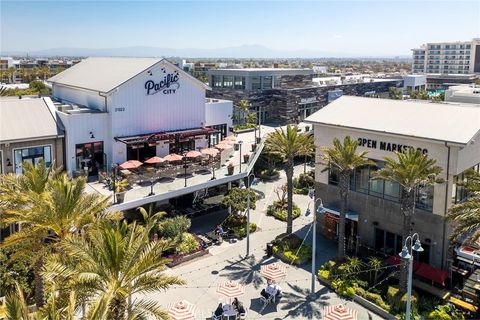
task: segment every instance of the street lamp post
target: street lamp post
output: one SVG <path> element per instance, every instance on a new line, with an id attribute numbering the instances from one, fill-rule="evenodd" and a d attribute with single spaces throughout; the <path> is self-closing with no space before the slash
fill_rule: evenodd
<path id="1" fill-rule="evenodd" d="M 242 169 L 241 171 L 242 163 L 242 147 L 243 141 L 238 141 L 237 145 L 239 146 L 239 173 L 241 173 Z"/>
<path id="2" fill-rule="evenodd" d="M 246 241 L 246 257 L 250 256 L 249 255 L 250 249 L 249 235 L 250 237 L 250 193 L 251 189 L 250 188 L 251 184 L 255 183 L 255 176 L 252 172 L 247 178 L 247 217 L 246 236 L 247 240 Z M 253 175 L 253 179 L 251 183 L 250 179 Z"/>
<path id="3" fill-rule="evenodd" d="M 117 166 L 114 162 L 112 165 L 113 177 L 113 203 L 116 203 L 116 170 Z"/>
<path id="4" fill-rule="evenodd" d="M 183 159 L 184 165 L 183 164 L 184 172 L 184 187 L 187 187 L 187 168 L 188 168 L 187 164 L 187 160 L 186 153 L 183 155 Z"/>
<path id="5" fill-rule="evenodd" d="M 406 315 L 405 319 L 410 320 L 411 312 L 411 301 L 412 281 L 413 259 L 413 251 L 420 252 L 424 251 L 421 245 L 420 238 L 417 232 L 412 235 L 407 237 L 405 240 L 404 246 L 399 256 L 403 259 L 408 261 L 408 271 L 407 292 Z"/>
<path id="6" fill-rule="evenodd" d="M 311 293 L 312 297 L 315 293 L 316 273 L 316 223 L 317 225 L 316 218 L 316 214 L 313 214 L 313 224 L 312 247 L 312 260 L 311 277 L 312 275 L 311 284 Z M 314 200 L 314 212 L 319 213 L 325 212 L 324 211 L 323 202 L 321 198 L 318 198 Z M 315 191 L 310 189 L 309 193 L 309 197 L 313 199 L 315 195 Z M 309 206 L 310 208 L 310 202 L 309 204 L 305 215 L 308 216 L 311 212 Z M 315 206 L 316 206 L 319 201 L 319 205 L 315 211 Z"/>

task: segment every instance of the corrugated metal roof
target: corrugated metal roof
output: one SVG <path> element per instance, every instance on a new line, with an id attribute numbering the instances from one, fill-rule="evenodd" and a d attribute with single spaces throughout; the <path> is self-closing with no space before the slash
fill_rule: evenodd
<path id="1" fill-rule="evenodd" d="M 0 101 L 0 143 L 30 140 L 51 137 L 59 136 L 63 135 L 62 125 L 58 123 L 43 98 L 6 99 L 2 98 Z"/>
<path id="2" fill-rule="evenodd" d="M 52 83 L 91 90 L 104 93 L 108 93 L 122 84 L 132 78 L 156 64 L 163 61 L 179 71 L 194 81 L 208 89 L 206 85 L 166 60 L 161 58 L 133 58 L 111 57 L 91 57 L 84 60 L 56 75 L 47 80 Z"/>
<path id="3" fill-rule="evenodd" d="M 379 132 L 395 134 L 440 141 L 444 141 L 462 144 L 466 144 L 477 135 L 480 130 L 480 105 L 469 104 L 438 103 L 422 101 L 407 101 L 349 96 L 342 96 L 305 119 L 305 122 L 330 125 Z"/>

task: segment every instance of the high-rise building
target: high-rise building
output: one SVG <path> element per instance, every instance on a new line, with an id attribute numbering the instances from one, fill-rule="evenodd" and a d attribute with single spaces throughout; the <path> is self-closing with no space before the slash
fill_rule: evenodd
<path id="1" fill-rule="evenodd" d="M 420 48 L 412 49 L 413 56 L 412 73 L 457 74 L 480 74 L 480 38 L 475 38 L 470 41 L 458 42 L 426 43 L 420 46 Z"/>

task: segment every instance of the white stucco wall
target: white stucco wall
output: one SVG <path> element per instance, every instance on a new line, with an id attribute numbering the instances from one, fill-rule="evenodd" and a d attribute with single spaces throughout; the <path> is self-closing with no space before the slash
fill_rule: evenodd
<path id="1" fill-rule="evenodd" d="M 89 108 L 104 111 L 105 109 L 105 97 L 101 96 L 98 92 L 94 91 L 77 88 L 72 88 L 55 84 L 53 84 L 52 89 L 53 97 L 63 102 L 67 102 L 85 106 Z"/>
<path id="2" fill-rule="evenodd" d="M 206 102 L 206 116 L 205 125 L 208 126 L 218 125 L 226 123 L 228 127 L 232 127 L 233 102 L 228 100 L 210 99 L 209 100 L 217 102 Z"/>

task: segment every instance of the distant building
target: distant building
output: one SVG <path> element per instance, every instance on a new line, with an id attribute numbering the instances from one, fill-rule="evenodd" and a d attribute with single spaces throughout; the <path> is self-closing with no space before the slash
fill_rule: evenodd
<path id="1" fill-rule="evenodd" d="M 446 90 L 445 95 L 445 101 L 450 102 L 469 103 L 478 104 L 480 108 L 480 86 L 472 85 L 460 85 L 458 86 L 453 86 Z"/>
<path id="2" fill-rule="evenodd" d="M 420 48 L 412 49 L 413 54 L 412 73 L 418 73 L 453 74 L 480 74 L 480 37 L 469 41 L 431 43 L 423 44 Z"/>
<path id="3" fill-rule="evenodd" d="M 473 74 L 426 74 L 427 82 L 427 90 L 431 91 L 436 90 L 445 90 L 452 86 L 463 84 L 471 84 L 476 82 L 477 76 Z"/>
<path id="4" fill-rule="evenodd" d="M 251 111 L 256 112 L 259 123 L 274 122 L 282 124 L 300 122 L 319 109 L 343 94 L 363 96 L 370 96 L 388 92 L 390 87 L 403 87 L 403 79 L 378 79 L 363 75 L 314 78 L 316 73 L 311 69 L 265 68 L 246 68 L 244 69 L 217 69 L 208 71 L 209 81 L 212 90 L 206 94 L 210 97 L 231 100 L 236 104 L 241 100 L 247 100 L 251 106 Z"/>
<path id="5" fill-rule="evenodd" d="M 404 86 L 403 88 L 405 93 L 407 93 L 411 91 L 425 91 L 427 87 L 427 80 L 425 75 L 408 75 L 403 77 L 404 82 Z"/>

